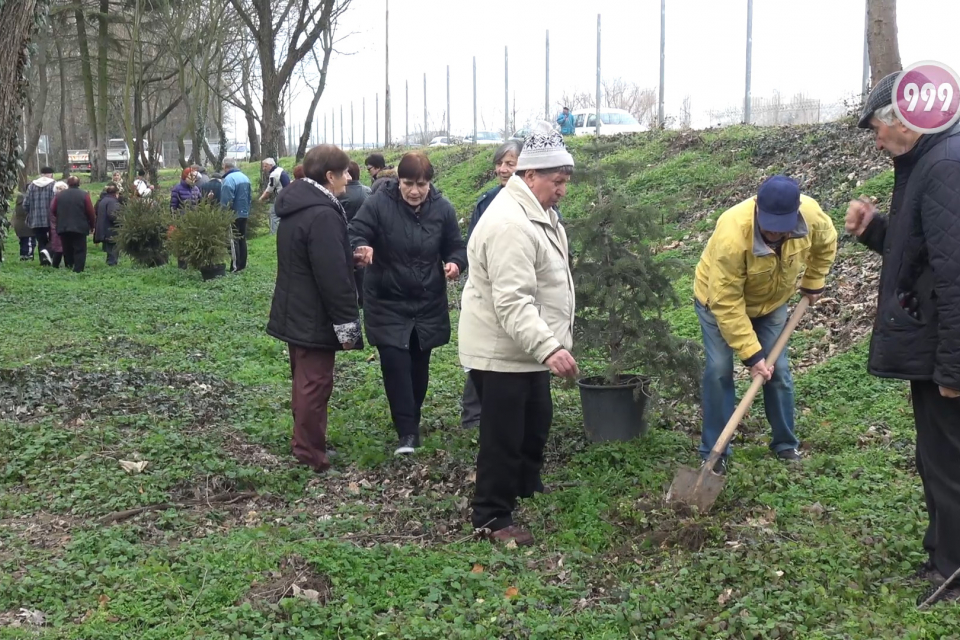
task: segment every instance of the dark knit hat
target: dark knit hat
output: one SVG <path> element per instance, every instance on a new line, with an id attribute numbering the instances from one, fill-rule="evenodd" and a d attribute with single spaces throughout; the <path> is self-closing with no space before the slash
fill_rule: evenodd
<path id="1" fill-rule="evenodd" d="M 859 128 L 867 129 L 871 128 L 870 121 L 874 113 L 878 110 L 893 103 L 893 91 L 895 83 L 901 72 L 897 71 L 882 78 L 870 93 L 864 105 L 858 124 Z"/>

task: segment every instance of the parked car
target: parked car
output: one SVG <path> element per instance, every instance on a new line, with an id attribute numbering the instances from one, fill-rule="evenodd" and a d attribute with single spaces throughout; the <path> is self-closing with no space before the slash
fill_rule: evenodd
<path id="1" fill-rule="evenodd" d="M 599 113 L 600 119 L 600 135 L 615 135 L 623 133 L 635 133 L 647 130 L 637 119 L 626 110 L 611 108 L 601 108 Z M 577 109 L 572 112 L 575 119 L 575 136 L 593 135 L 596 133 L 596 109 Z"/>
<path id="2" fill-rule="evenodd" d="M 520 129 L 513 133 L 509 140 L 514 140 L 523 142 L 529 133 L 529 129 Z"/>
<path id="3" fill-rule="evenodd" d="M 249 146 L 245 143 L 235 143 L 229 147 L 224 157 L 240 162 L 248 162 L 250 158 Z"/>
<path id="4" fill-rule="evenodd" d="M 444 136 L 433 137 L 428 146 L 431 147 L 450 146 L 451 142 L 449 137 Z"/>
<path id="5" fill-rule="evenodd" d="M 503 141 L 501 137 L 498 133 L 489 131 L 477 131 L 477 144 L 484 145 L 498 145 Z M 473 135 L 469 134 L 464 139 L 464 144 L 474 144 Z"/>

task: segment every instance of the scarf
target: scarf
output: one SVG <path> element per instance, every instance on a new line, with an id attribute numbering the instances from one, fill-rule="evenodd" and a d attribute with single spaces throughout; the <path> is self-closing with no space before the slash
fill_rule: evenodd
<path id="1" fill-rule="evenodd" d="M 314 180 L 307 177 L 303 177 L 302 180 L 318 189 L 331 200 L 339 212 L 345 223 L 347 222 L 346 212 L 338 198 L 324 186 Z"/>

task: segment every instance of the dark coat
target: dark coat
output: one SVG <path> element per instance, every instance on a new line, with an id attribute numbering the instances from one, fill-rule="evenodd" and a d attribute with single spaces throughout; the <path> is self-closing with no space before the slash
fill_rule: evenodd
<path id="1" fill-rule="evenodd" d="M 371 188 L 364 185 L 358 180 L 351 180 L 347 183 L 345 193 L 339 199 L 345 210 L 348 222 L 352 219 L 360 209 L 363 203 L 372 192 Z"/>
<path id="2" fill-rule="evenodd" d="M 98 202 L 96 206 L 96 224 L 94 234 L 94 243 L 115 241 L 117 216 L 121 205 L 118 199 L 115 195 L 106 194 Z"/>
<path id="3" fill-rule="evenodd" d="M 200 200 L 201 192 L 199 187 L 195 185 L 191 186 L 184 180 L 182 180 L 171 189 L 171 196 L 170 205 L 171 211 L 179 211 L 192 204 L 197 204 Z"/>
<path id="4" fill-rule="evenodd" d="M 947 388 L 960 389 L 960 234 L 960 124 L 942 133 L 923 135 L 911 151 L 894 159 L 895 179 L 890 216 L 876 216 L 859 240 L 883 256 L 877 314 L 870 346 L 869 371 L 876 376 L 912 380 L 931 381 Z M 911 301 L 918 317 L 913 317 L 903 306 Z"/>
<path id="5" fill-rule="evenodd" d="M 268 334 L 289 344 L 309 348 L 340 350 L 342 345 L 333 326 L 354 323 L 359 334 L 359 313 L 353 273 L 353 255 L 348 237 L 347 222 L 336 203 L 310 183 L 298 180 L 293 182 L 279 194 L 275 204 L 276 215 L 282 220 L 277 233 L 277 279 L 267 329 Z M 358 339 L 353 349 L 361 349 L 364 343 Z"/>
<path id="6" fill-rule="evenodd" d="M 19 193 L 16 197 L 16 204 L 13 219 L 13 227 L 18 238 L 25 238 L 34 237 L 34 231 L 27 223 L 27 212 L 24 207 L 25 194 Z"/>
<path id="7" fill-rule="evenodd" d="M 364 321 L 369 344 L 409 349 L 411 332 L 416 329 L 422 350 L 433 348 L 448 343 L 451 333 L 444 263 L 456 263 L 462 272 L 466 267 L 466 250 L 453 206 L 431 185 L 429 193 L 418 214 L 402 199 L 398 183 L 393 180 L 368 198 L 350 224 L 350 234 L 354 247 L 369 246 L 374 250 L 372 266 L 367 267 L 364 279 Z"/>
<path id="8" fill-rule="evenodd" d="M 95 225 L 95 215 L 93 205 L 88 193 L 78 187 L 70 187 L 57 195 L 51 206 L 51 211 L 56 219 L 56 230 L 59 235 L 67 233 L 78 233 L 84 235 L 88 235 Z"/>
<path id="9" fill-rule="evenodd" d="M 396 169 L 392 167 L 386 167 L 378 172 L 377 177 L 373 182 L 371 186 L 371 194 L 375 194 L 383 187 L 392 182 L 397 182 L 398 179 Z"/>
<path id="10" fill-rule="evenodd" d="M 222 186 L 222 179 L 217 178 L 213 178 L 200 187 L 201 196 L 204 198 L 210 198 L 215 204 L 220 202 Z"/>

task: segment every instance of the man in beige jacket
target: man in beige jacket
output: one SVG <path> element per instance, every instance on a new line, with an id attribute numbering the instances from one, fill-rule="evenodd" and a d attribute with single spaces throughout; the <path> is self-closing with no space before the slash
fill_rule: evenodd
<path id="1" fill-rule="evenodd" d="M 514 524 L 512 514 L 518 497 L 528 497 L 543 488 L 540 478 L 544 450 L 552 420 L 551 374 L 574 378 L 579 370 L 571 354 L 575 301 L 566 234 L 554 208 L 564 195 L 575 164 L 560 135 L 546 122 L 539 123 L 524 142 L 515 174 L 493 201 L 473 231 L 468 246 L 469 277 L 463 293 L 459 326 L 459 352 L 462 365 L 468 368 L 481 400 L 480 441 L 472 521 L 476 528 L 488 530 L 490 540 L 530 546 L 534 540 L 530 532 Z"/>

